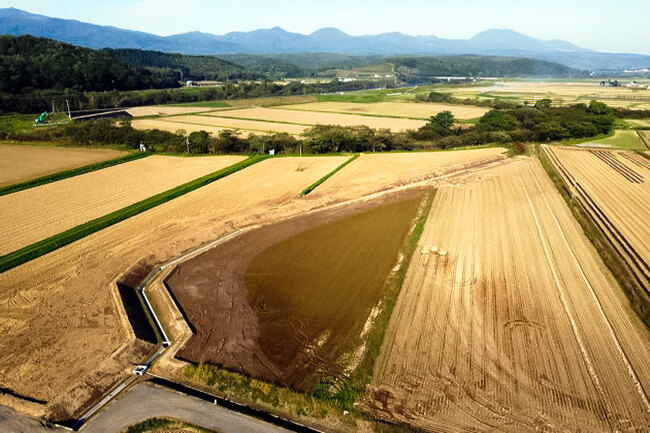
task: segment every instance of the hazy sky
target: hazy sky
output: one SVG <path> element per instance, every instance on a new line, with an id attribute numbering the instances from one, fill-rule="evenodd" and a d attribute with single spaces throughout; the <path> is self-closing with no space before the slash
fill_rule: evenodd
<path id="1" fill-rule="evenodd" d="M 279 26 L 292 32 L 309 33 L 323 27 L 336 27 L 351 35 L 372 34 L 395 31 L 410 34 L 434 35 L 445 38 L 468 38 L 483 30 L 491 28 L 509 28 L 540 39 L 562 39 L 587 48 L 611 52 L 629 52 L 650 54 L 650 0 L 444 0 L 417 1 L 413 0 L 328 0 L 274 0 L 270 1 L 254 0 L 112 0 L 108 1 L 88 0 L 0 0 L 0 7 L 16 7 L 30 12 L 164 35 L 176 34 L 195 30 L 216 34 Z"/>

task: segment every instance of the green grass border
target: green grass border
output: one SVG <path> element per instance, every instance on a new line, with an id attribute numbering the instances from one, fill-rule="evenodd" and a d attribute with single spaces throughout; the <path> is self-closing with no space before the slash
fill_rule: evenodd
<path id="1" fill-rule="evenodd" d="M 0 257 L 0 273 L 39 257 L 71 243 L 84 237 L 129 218 L 199 188 L 268 158 L 264 156 L 253 156 L 230 166 L 181 185 L 148 198 L 60 233 Z"/>
<path id="2" fill-rule="evenodd" d="M 28 189 L 65 179 L 98 170 L 147 157 L 152 154 L 146 153 L 135 152 L 124 156 L 76 168 L 55 173 L 23 182 L 10 185 L 0 188 L 0 196 L 9 194 Z"/>
<path id="3" fill-rule="evenodd" d="M 300 196 L 304 196 L 310 193 L 320 185 L 328 179 L 358 158 L 360 155 L 358 152 L 334 169 L 300 192 Z"/>

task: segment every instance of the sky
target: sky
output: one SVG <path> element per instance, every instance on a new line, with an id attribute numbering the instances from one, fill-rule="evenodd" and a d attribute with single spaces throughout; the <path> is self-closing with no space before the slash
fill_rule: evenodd
<path id="1" fill-rule="evenodd" d="M 396 31 L 412 35 L 433 35 L 443 38 L 468 38 L 486 29 L 508 28 L 539 39 L 562 39 L 583 47 L 606 52 L 622 52 L 650 54 L 650 31 L 648 25 L 650 14 L 650 0 L 449 0 L 348 0 L 344 1 L 330 0 L 228 0 L 110 0 L 0 0 L 0 8 L 14 7 L 34 13 L 92 23 L 148 32 L 164 36 L 192 31 L 221 34 L 233 31 L 246 31 L 279 26 L 289 31 L 307 34 L 324 27 L 335 27 L 351 35 L 373 34 Z"/>

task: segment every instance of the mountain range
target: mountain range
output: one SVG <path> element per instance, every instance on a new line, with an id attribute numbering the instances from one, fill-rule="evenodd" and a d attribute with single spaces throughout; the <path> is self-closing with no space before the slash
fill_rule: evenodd
<path id="1" fill-rule="evenodd" d="M 411 36 L 396 32 L 362 36 L 351 36 L 335 28 L 324 28 L 307 35 L 289 32 L 279 27 L 243 32 L 232 32 L 222 35 L 197 32 L 191 32 L 164 37 L 148 33 L 85 23 L 74 20 L 54 18 L 34 14 L 13 8 L 0 9 L 0 34 L 21 35 L 29 34 L 92 48 L 133 48 L 187 54 L 221 55 L 228 54 L 338 53 L 352 55 L 463 55 L 467 54 L 482 55 L 528 57 L 555 62 L 574 68 L 593 71 L 650 68 L 650 55 L 603 53 L 579 47 L 563 40 L 539 40 L 508 29 L 493 29 L 484 31 L 469 39 L 446 39 L 433 36 Z"/>

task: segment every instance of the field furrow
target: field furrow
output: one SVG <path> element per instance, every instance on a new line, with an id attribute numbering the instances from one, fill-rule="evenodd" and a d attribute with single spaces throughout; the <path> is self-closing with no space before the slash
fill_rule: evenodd
<path id="1" fill-rule="evenodd" d="M 433 431 L 581 431 L 644 430 L 650 428 L 650 411 L 646 391 L 650 385 L 650 366 L 644 358 L 650 356 L 650 334 L 635 314 L 623 292 L 600 259 L 537 160 L 520 159 L 458 179 L 456 184 L 440 186 L 396 305 L 376 367 L 368 402 L 378 415 Z"/>

